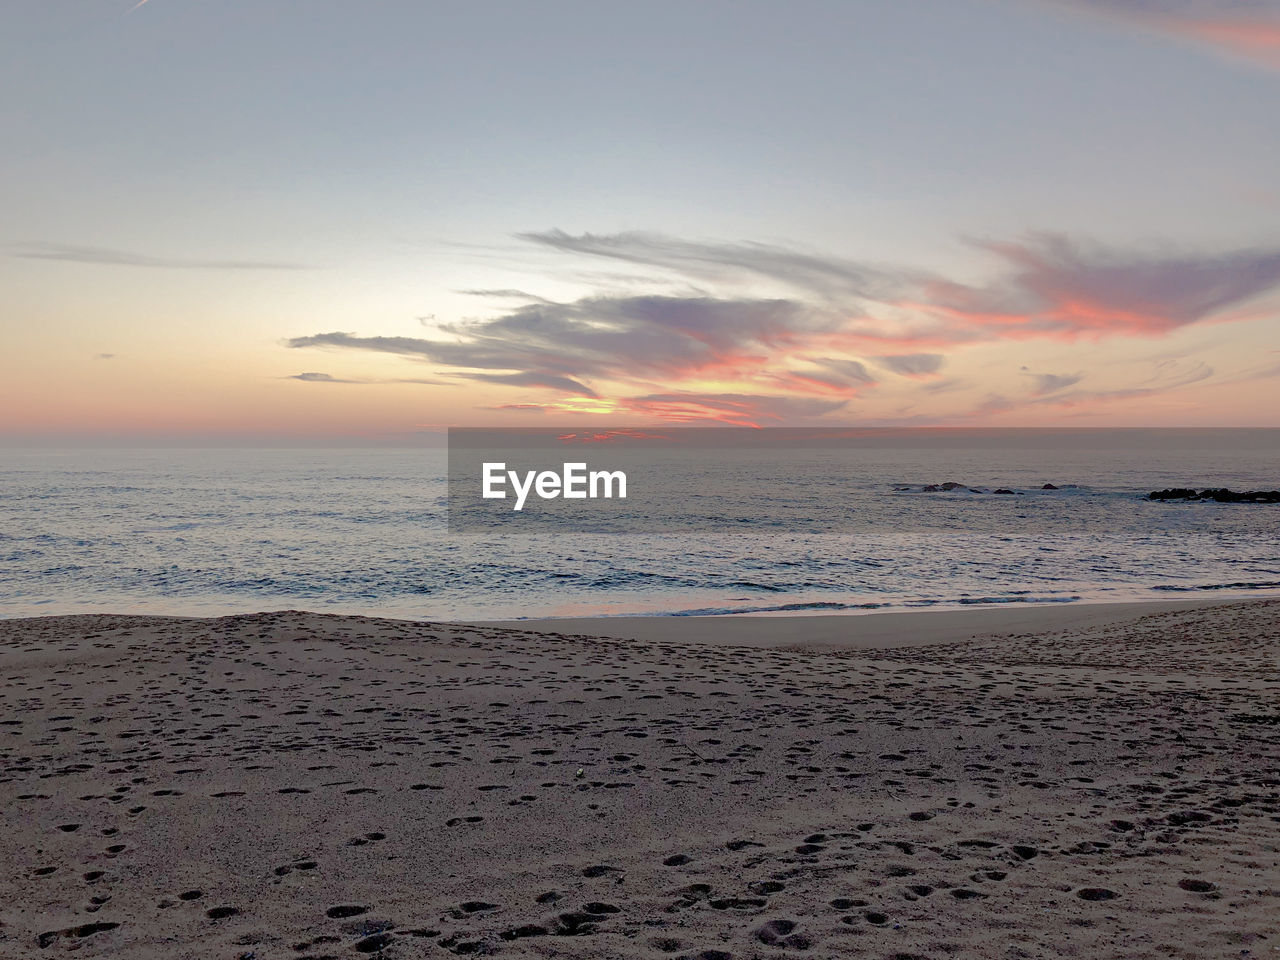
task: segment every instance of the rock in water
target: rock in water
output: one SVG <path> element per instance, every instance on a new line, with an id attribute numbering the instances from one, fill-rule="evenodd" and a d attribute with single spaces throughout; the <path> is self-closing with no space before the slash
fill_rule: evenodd
<path id="1" fill-rule="evenodd" d="M 1208 488 L 1198 491 L 1188 488 L 1169 488 L 1163 490 L 1153 491 L 1147 495 L 1147 499 L 1157 501 L 1180 500 L 1194 502 L 1210 501 L 1220 503 L 1280 503 L 1280 490 L 1238 492 L 1225 488 Z"/>

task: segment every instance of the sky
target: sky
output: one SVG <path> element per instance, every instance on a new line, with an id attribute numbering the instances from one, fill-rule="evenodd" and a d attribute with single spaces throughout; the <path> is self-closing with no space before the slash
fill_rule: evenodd
<path id="1" fill-rule="evenodd" d="M 1280 426 L 1280 0 L 869 0 L 430 3 L 422 0 L 11 0 L 0 7 L 0 290 L 0 439 L 19 442 L 144 439 L 405 442 L 445 427 L 688 424 L 871 426 Z"/>

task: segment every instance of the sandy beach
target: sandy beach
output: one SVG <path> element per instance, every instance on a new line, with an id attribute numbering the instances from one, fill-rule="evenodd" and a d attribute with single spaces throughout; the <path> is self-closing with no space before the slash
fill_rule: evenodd
<path id="1" fill-rule="evenodd" d="M 285 612 L 207 619 L 91 615 L 0 621 L 0 861 L 0 957 L 253 958 L 506 956 L 688 958 L 1203 958 L 1280 957 L 1280 600 L 1225 604 L 944 614 L 674 621 L 457 625 Z"/>

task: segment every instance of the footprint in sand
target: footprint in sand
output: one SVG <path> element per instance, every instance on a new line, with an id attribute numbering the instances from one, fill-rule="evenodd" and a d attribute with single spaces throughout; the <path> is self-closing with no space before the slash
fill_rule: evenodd
<path id="1" fill-rule="evenodd" d="M 1198 893 L 1209 893 L 1218 889 L 1214 883 L 1200 879 L 1190 878 L 1186 878 L 1178 881 L 1178 886 L 1182 889 L 1186 891 Z"/>
<path id="2" fill-rule="evenodd" d="M 360 915 L 366 913 L 368 909 L 367 906 L 356 904 L 343 904 L 330 907 L 326 912 L 326 916 L 331 919 L 344 919 Z"/>
<path id="3" fill-rule="evenodd" d="M 1076 894 L 1078 898 L 1088 901 L 1104 901 L 1114 899 L 1119 895 L 1113 891 L 1105 888 L 1081 888 Z"/>

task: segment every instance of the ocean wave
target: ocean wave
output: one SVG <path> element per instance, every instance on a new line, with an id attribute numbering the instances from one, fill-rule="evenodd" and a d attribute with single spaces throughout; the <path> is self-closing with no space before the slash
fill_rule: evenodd
<path id="1" fill-rule="evenodd" d="M 893 601 L 803 601 L 783 604 L 730 607 L 709 607 L 645 613 L 639 616 L 662 616 L 679 617 L 777 613 L 795 613 L 829 611 L 860 611 L 890 609 L 908 609 L 1018 603 L 1034 604 L 1043 603 L 1068 603 L 1083 600 L 1080 595 L 1046 597 L 1042 596 L 997 596 L 912 599 Z"/>
<path id="2" fill-rule="evenodd" d="M 1159 591 L 1172 592 L 1188 592 L 1226 590 L 1253 590 L 1280 589 L 1280 581 L 1264 581 L 1262 582 L 1240 582 L 1187 585 L 1165 584 L 1154 585 L 1150 589 Z"/>

